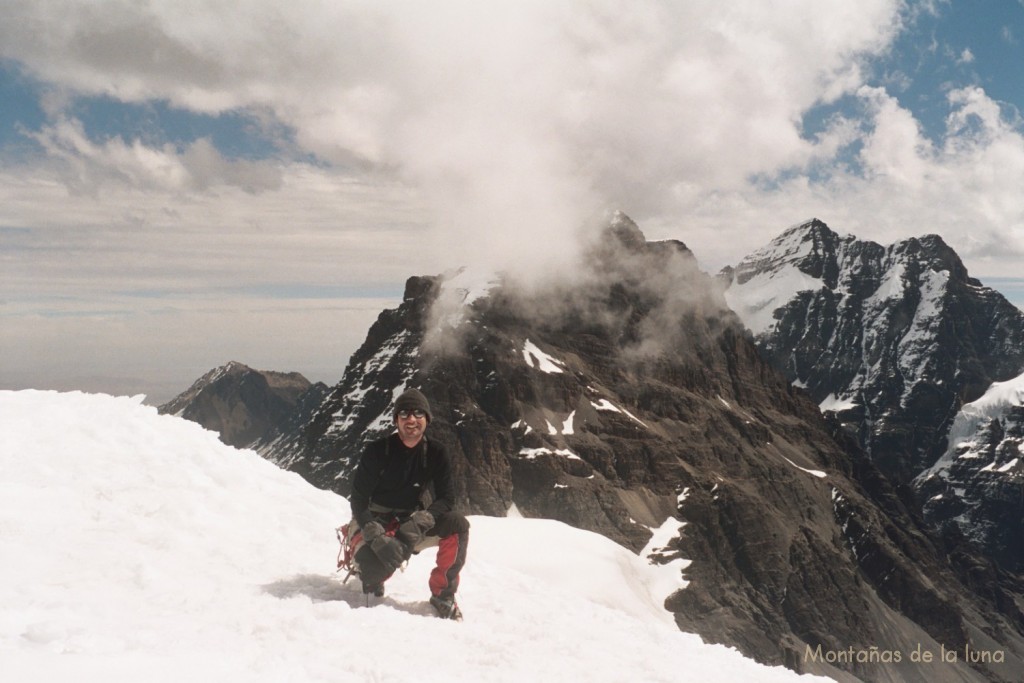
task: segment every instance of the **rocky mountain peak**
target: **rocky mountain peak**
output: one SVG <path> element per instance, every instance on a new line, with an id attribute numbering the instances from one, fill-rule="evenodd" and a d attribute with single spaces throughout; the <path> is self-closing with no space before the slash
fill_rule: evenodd
<path id="1" fill-rule="evenodd" d="M 840 238 L 839 234 L 834 231 L 823 221 L 817 218 L 812 218 L 788 229 L 781 234 L 773 243 L 782 244 L 791 243 L 797 240 L 802 243 L 807 243 L 811 245 L 810 253 L 816 253 L 831 250 Z"/>
<path id="2" fill-rule="evenodd" d="M 1024 566 L 1024 546 L 1008 539 L 1020 537 L 1018 508 L 1020 499 L 1012 435 L 1016 419 L 1012 412 L 989 416 L 979 425 L 958 414 L 963 409 L 973 416 L 972 401 L 1024 371 L 1024 313 L 999 294 L 971 277 L 961 258 L 938 236 L 931 234 L 886 246 L 842 237 L 834 251 L 820 250 L 826 257 L 819 260 L 806 231 L 791 230 L 738 265 L 725 296 L 756 336 L 759 348 L 786 377 L 807 391 L 823 411 L 834 412 L 877 466 L 899 483 L 915 488 L 931 526 L 977 545 L 992 560 L 1015 571 Z"/>
<path id="3" fill-rule="evenodd" d="M 967 270 L 960 257 L 939 235 L 928 234 L 917 238 L 910 238 L 893 245 L 892 250 L 895 257 L 916 264 L 936 272 L 948 272 L 951 278 L 960 281 L 970 281 L 977 286 L 981 284 L 969 278 Z"/>
<path id="4" fill-rule="evenodd" d="M 615 239 L 624 246 L 638 250 L 642 250 L 646 244 L 646 238 L 640 228 L 634 221 L 621 211 L 613 211 L 608 222 L 604 228 L 603 232 Z"/>
<path id="5" fill-rule="evenodd" d="M 830 231 L 800 228 L 789 231 L 742 261 L 731 278 L 725 297 L 755 335 L 759 349 L 794 383 L 804 388 L 823 410 L 833 411 L 886 475 L 908 486 L 947 452 L 947 437 L 961 406 L 980 397 L 993 383 L 1007 380 L 1024 372 L 1024 314 L 998 293 L 970 277 L 960 257 L 937 234 L 907 239 L 886 247 L 851 237 L 832 239 Z M 931 521 L 941 525 L 953 518 L 939 513 L 957 508 L 950 500 L 954 495 L 976 496 L 963 486 L 952 487 L 939 499 L 934 478 L 926 496 L 946 503 L 925 507 Z M 998 506 L 981 506 L 977 526 L 1002 523 L 991 515 Z M 961 529 L 969 538 L 985 536 L 976 530 Z M 967 478 L 964 468 L 957 468 L 961 479 Z"/>
<path id="6" fill-rule="evenodd" d="M 237 361 L 231 361 L 226 364 L 210 370 L 192 384 L 190 388 L 167 403 L 159 406 L 158 411 L 163 414 L 173 414 L 198 423 L 207 429 L 217 432 L 224 443 L 238 447 L 249 447 L 288 417 L 303 396 L 325 390 L 325 384 L 313 385 L 301 373 L 291 372 L 259 371 Z"/>
<path id="7" fill-rule="evenodd" d="M 443 278 L 436 276 L 412 276 L 407 279 L 404 289 L 403 301 L 410 301 L 419 300 L 432 297 L 434 291 Z"/>
<path id="8" fill-rule="evenodd" d="M 787 268 L 795 268 L 812 278 L 822 278 L 829 264 L 834 261 L 841 237 L 820 220 L 815 218 L 790 228 L 763 247 L 751 253 L 732 269 L 736 282 L 742 285 L 758 275 L 778 272 Z"/>

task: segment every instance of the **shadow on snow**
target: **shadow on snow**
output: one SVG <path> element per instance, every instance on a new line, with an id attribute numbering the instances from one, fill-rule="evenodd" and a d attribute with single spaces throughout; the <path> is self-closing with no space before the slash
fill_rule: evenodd
<path id="1" fill-rule="evenodd" d="M 342 601 L 355 609 L 369 606 L 384 605 L 400 611 L 423 616 L 428 616 L 434 614 L 428 602 L 405 603 L 397 601 L 386 595 L 382 598 L 368 597 L 362 593 L 358 579 L 348 584 L 343 584 L 340 579 L 333 576 L 316 574 L 302 574 L 261 586 L 264 592 L 281 599 L 287 599 L 302 595 L 316 602 Z"/>

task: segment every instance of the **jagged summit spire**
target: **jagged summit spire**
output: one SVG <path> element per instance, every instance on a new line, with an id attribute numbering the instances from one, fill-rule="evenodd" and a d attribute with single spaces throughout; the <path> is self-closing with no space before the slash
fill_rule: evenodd
<path id="1" fill-rule="evenodd" d="M 734 268 L 722 270 L 722 277 L 729 283 L 743 285 L 757 276 L 784 271 L 794 268 L 800 273 L 816 280 L 824 277 L 834 286 L 835 268 L 831 267 L 842 244 L 854 239 L 848 236 L 841 236 L 818 218 L 813 218 L 789 228 L 772 240 L 743 258 Z M 757 321 L 759 326 L 770 323 L 770 308 L 766 319 Z M 802 283 L 795 280 L 789 284 L 798 287 L 804 287 Z M 769 297 L 764 299 L 758 309 L 764 309 Z M 752 328 L 756 332 L 761 330 Z"/>
<path id="2" fill-rule="evenodd" d="M 815 217 L 802 222 L 793 226 L 786 230 L 772 241 L 769 246 L 790 240 L 798 237 L 805 241 L 813 241 L 819 243 L 823 241 L 832 242 L 840 238 L 840 235 L 829 227 L 825 222 Z"/>
<path id="3" fill-rule="evenodd" d="M 828 230 L 829 228 L 825 222 L 815 217 L 814 217 L 799 224 L 798 228 L 817 230 L 824 229 Z"/>
<path id="4" fill-rule="evenodd" d="M 610 213 L 607 222 L 606 233 L 618 240 L 622 245 L 632 249 L 638 250 L 643 248 L 647 242 L 646 237 L 637 224 L 623 212 L 619 210 L 615 210 Z"/>
<path id="5" fill-rule="evenodd" d="M 946 270 L 956 279 L 965 281 L 969 279 L 968 271 L 958 253 L 937 234 L 927 234 L 920 237 L 913 237 L 894 244 L 891 248 L 895 254 L 917 260 L 931 269 L 937 271 Z"/>

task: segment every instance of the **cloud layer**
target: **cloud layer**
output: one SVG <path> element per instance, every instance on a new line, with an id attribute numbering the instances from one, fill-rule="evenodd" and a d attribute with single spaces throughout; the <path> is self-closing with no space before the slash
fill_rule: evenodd
<path id="1" fill-rule="evenodd" d="M 926 137 L 913 113 L 872 76 L 872 66 L 931 4 L 896 0 L 748 2 L 480 2 L 402 3 L 253 0 L 242 5 L 211 0 L 156 3 L 3 1 L 0 55 L 44 87 L 47 122 L 24 133 L 38 145 L 38 155 L 0 166 L 5 288 L 11 296 L 75 310 L 120 291 L 223 292 L 227 287 L 399 285 L 406 275 L 437 272 L 468 263 L 539 274 L 566 267 L 579 244 L 578 233 L 608 208 L 622 209 L 652 238 L 681 238 L 711 270 L 733 262 L 795 222 L 817 215 L 838 230 L 882 242 L 937 231 L 961 252 L 974 274 L 1016 276 L 1024 243 L 1024 140 L 1015 111 L 969 83 L 947 89 L 948 130 L 939 141 Z M 244 111 L 272 150 L 260 158 L 233 158 L 203 136 L 183 145 L 131 136 L 89 137 L 73 106 L 77 98 L 98 96 L 136 104 L 159 101 L 179 110 L 215 115 Z M 813 135 L 804 128 L 807 112 L 830 105 L 836 113 Z"/>

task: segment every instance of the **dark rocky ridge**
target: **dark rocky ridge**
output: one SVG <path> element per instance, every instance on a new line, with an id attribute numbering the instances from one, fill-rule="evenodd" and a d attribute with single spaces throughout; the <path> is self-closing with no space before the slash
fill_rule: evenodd
<path id="1" fill-rule="evenodd" d="M 287 421 L 294 413 L 300 401 L 319 403 L 327 388 L 323 383 L 312 384 L 299 373 L 289 373 L 258 371 L 238 362 L 232 361 L 207 373 L 176 398 L 158 408 L 159 413 L 176 415 L 198 423 L 208 430 L 217 432 L 224 443 L 240 448 L 249 447 Z"/>
<path id="2" fill-rule="evenodd" d="M 410 277 L 402 305 L 381 314 L 337 385 L 305 426 L 278 435 L 264 454 L 321 486 L 348 495 L 351 470 L 365 440 L 390 431 L 390 409 L 395 396 L 408 385 L 425 391 L 436 415 L 427 433 L 452 453 L 462 506 L 470 512 L 503 516 L 513 503 L 526 515 L 549 517 L 604 534 L 635 550 L 644 547 L 652 527 L 675 515 L 684 525 L 679 536 L 655 557 L 692 559 L 685 575 L 691 585 L 666 601 L 681 628 L 733 646 L 758 660 L 843 677 L 842 668 L 866 680 L 1009 680 L 1024 667 L 1021 613 L 1000 589 L 983 599 L 965 589 L 913 510 L 851 439 L 823 419 L 816 405 L 768 364 L 685 246 L 677 242 L 648 243 L 633 222 L 619 215 L 572 282 L 540 294 L 525 294 L 505 282 L 478 299 L 456 279 Z M 949 649 L 996 644 L 1006 652 L 1006 664 L 980 673 L 961 663 L 940 668 L 912 664 L 907 656 L 919 643 L 938 652 L 940 642 Z M 876 646 L 905 653 L 901 663 L 837 662 L 838 668 L 806 659 L 807 646 L 835 652 Z"/>

